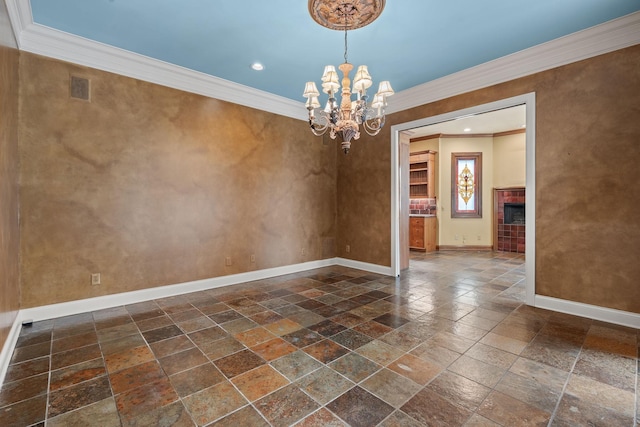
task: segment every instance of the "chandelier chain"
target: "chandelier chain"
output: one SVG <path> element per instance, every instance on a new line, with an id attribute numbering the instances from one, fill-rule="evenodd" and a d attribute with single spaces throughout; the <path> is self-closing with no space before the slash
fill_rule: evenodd
<path id="1" fill-rule="evenodd" d="M 347 42 L 347 15 L 348 14 L 344 13 L 344 24 L 345 22 L 344 30 L 345 28 L 344 35 L 345 47 L 344 58 L 346 64 L 348 62 L 347 57 L 347 51 L 348 47 Z"/>
<path id="2" fill-rule="evenodd" d="M 347 53 L 348 46 L 347 43 L 347 30 L 345 27 L 345 31 L 344 38 L 345 46 L 344 59 L 345 63 L 348 62 Z"/>

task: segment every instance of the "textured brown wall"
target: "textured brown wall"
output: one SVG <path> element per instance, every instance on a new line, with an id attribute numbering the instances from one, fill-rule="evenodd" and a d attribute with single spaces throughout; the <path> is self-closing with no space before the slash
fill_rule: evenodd
<path id="1" fill-rule="evenodd" d="M 0 349 L 3 346 L 20 307 L 19 272 L 19 238 L 18 215 L 19 204 L 18 191 L 19 165 L 18 158 L 18 77 L 19 55 L 16 49 L 0 46 Z"/>
<path id="2" fill-rule="evenodd" d="M 538 103 L 546 108 L 537 109 L 537 152 L 536 203 L 537 293 L 591 304 L 640 313 L 640 215 L 638 205 L 640 196 L 640 45 L 629 49 L 559 69 L 552 73 L 544 84 L 539 85 Z"/>
<path id="3" fill-rule="evenodd" d="M 338 159 L 338 252 L 340 256 L 381 265 L 390 265 L 390 126 L 536 91 L 536 292 L 543 295 L 640 313 L 640 261 L 640 215 L 637 210 L 640 197 L 640 145 L 640 45 L 621 50 L 498 85 L 425 105 L 391 115 L 385 128 L 376 139 L 365 137 L 353 144 L 351 155 Z M 351 254 L 345 252 L 345 244 L 351 245 Z"/>
<path id="4" fill-rule="evenodd" d="M 338 229 L 337 250 L 340 257 L 386 266 L 390 266 L 390 244 L 391 240 L 390 173 L 390 137 L 389 128 L 386 124 L 378 136 L 372 138 L 363 131 L 359 140 L 353 141 L 349 154 L 338 153 L 337 205 L 338 209 Z M 350 245 L 350 253 L 346 252 L 346 245 Z M 339 142 L 331 142 L 339 146 Z"/>
<path id="5" fill-rule="evenodd" d="M 21 55 L 20 158 L 21 166 L 21 289 L 24 308 L 310 261 L 334 256 L 336 221 L 336 150 L 310 134 L 305 122 L 25 53 Z M 69 74 L 90 78 L 92 91 L 90 103 L 69 98 Z M 101 272 L 102 285 L 90 286 L 90 273 Z M 233 266 L 225 267 L 225 256 L 233 257 Z M 256 254 L 256 264 L 250 264 L 250 253 Z"/>

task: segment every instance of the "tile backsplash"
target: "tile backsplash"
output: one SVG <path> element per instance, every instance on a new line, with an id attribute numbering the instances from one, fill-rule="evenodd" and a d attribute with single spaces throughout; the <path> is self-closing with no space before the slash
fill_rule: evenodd
<path id="1" fill-rule="evenodd" d="M 436 214 L 436 198 L 410 198 L 410 214 Z"/>

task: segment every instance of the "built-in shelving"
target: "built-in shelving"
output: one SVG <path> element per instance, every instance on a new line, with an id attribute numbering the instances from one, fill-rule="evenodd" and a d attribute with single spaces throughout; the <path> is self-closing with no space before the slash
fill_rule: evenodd
<path id="1" fill-rule="evenodd" d="M 427 151 L 415 152 L 410 154 L 409 174 L 410 198 L 431 198 L 435 197 L 435 188 L 434 184 L 435 172 L 434 162 L 435 156 L 435 152 L 429 150 Z"/>

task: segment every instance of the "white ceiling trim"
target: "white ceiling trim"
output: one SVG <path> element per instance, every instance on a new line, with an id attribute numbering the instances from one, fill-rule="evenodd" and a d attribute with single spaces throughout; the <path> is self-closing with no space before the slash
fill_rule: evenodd
<path id="1" fill-rule="evenodd" d="M 25 51 L 146 81 L 270 112 L 298 119 L 305 119 L 307 114 L 304 104 L 295 101 L 223 79 L 117 48 L 66 33 L 36 24 L 34 24 L 21 34 L 21 49 Z"/>
<path id="2" fill-rule="evenodd" d="M 134 78 L 193 93 L 242 105 L 306 121 L 307 112 L 303 103 L 206 74 L 84 38 L 34 23 L 32 18 L 29 0 L 7 0 L 10 18 L 12 22 L 20 50 Z"/>
<path id="3" fill-rule="evenodd" d="M 8 15 L 8 12 L 4 3 L 0 3 L 0 46 L 10 47 L 14 49 L 18 48 L 17 43 L 15 39 L 15 34 L 12 27 L 11 22 Z"/>
<path id="4" fill-rule="evenodd" d="M 29 0 L 5 0 L 19 49 L 33 53 L 106 71 L 250 107 L 301 120 L 307 120 L 305 104 L 216 77 L 76 36 L 34 23 Z M 546 70 L 640 43 L 640 11 L 608 22 L 441 78 L 400 92 L 389 99 L 388 113 L 393 113 Z"/>
<path id="5" fill-rule="evenodd" d="M 397 112 L 471 91 L 501 83 L 627 47 L 640 43 L 640 11 L 625 16 L 515 53 L 402 91 L 390 98 L 387 113 Z"/>
<path id="6" fill-rule="evenodd" d="M 32 13 L 29 0 L 6 0 L 5 2 L 13 29 L 15 38 L 18 42 L 18 47 L 20 47 L 19 42 L 20 35 L 24 30 L 27 27 L 32 23 Z"/>

